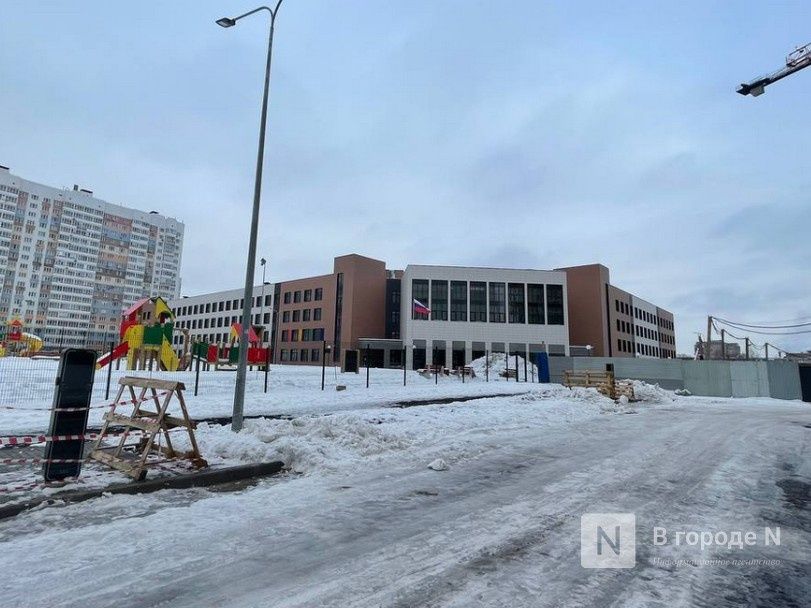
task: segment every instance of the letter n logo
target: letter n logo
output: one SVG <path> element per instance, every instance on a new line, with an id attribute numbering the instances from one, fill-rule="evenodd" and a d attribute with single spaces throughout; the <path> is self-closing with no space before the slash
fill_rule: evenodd
<path id="1" fill-rule="evenodd" d="M 585 568 L 631 568 L 635 566 L 636 560 L 635 551 L 636 547 L 635 538 L 636 519 L 634 513 L 588 513 L 581 516 L 581 566 Z"/>

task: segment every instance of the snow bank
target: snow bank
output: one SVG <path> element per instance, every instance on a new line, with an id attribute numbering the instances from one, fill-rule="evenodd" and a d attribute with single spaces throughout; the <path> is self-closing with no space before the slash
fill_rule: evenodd
<path id="1" fill-rule="evenodd" d="M 491 353 L 489 356 L 489 373 L 490 379 L 499 378 L 504 371 L 508 368 L 514 371 L 516 364 L 516 356 L 512 355 L 508 356 L 504 353 Z M 470 365 L 478 378 L 484 379 L 487 373 L 488 357 L 481 357 L 472 361 Z M 518 354 L 518 377 L 519 381 L 525 381 L 524 364 L 525 358 Z M 530 380 L 534 378 L 537 379 L 537 367 L 528 360 L 526 363 L 526 372 L 529 376 Z"/>
<path id="2" fill-rule="evenodd" d="M 377 455 L 406 448 L 413 442 L 407 433 L 396 433 L 379 419 L 351 413 L 344 413 L 325 416 L 295 418 L 291 420 L 258 419 L 245 421 L 244 431 L 235 435 L 228 426 L 212 426 L 204 424 L 198 427 L 197 439 L 202 453 L 211 460 L 255 462 L 281 460 L 289 470 L 299 473 L 345 469 Z"/>
<path id="3" fill-rule="evenodd" d="M 654 404 L 658 404 L 671 403 L 675 401 L 675 397 L 673 393 L 662 388 L 657 384 L 653 385 L 637 380 L 624 380 L 633 385 L 634 396 L 637 401 Z"/>

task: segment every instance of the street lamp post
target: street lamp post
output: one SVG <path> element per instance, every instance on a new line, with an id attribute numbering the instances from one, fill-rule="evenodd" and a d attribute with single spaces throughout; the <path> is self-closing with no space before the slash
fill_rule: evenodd
<path id="1" fill-rule="evenodd" d="M 265 302 L 265 287 L 266 283 L 265 281 L 266 261 L 265 257 L 260 259 L 260 264 L 262 268 L 262 278 L 261 297 L 260 320 L 260 324 L 262 328 L 261 340 L 262 344 L 266 341 L 265 336 L 264 310 Z"/>
<path id="2" fill-rule="evenodd" d="M 237 432 L 242 429 L 247 368 L 247 351 L 249 326 L 251 319 L 251 308 L 254 276 L 261 189 L 270 77 L 273 39 L 275 22 L 282 0 L 278 0 L 274 9 L 264 6 L 260 7 L 234 18 L 222 17 L 215 22 L 222 27 L 229 28 L 235 25 L 237 21 L 265 9 L 270 15 L 270 22 L 263 97 L 255 178 L 254 196 L 243 301 L 243 307 L 238 366 L 236 377 L 232 422 L 232 431 Z"/>
<path id="3" fill-rule="evenodd" d="M 324 339 L 322 347 L 322 363 L 321 386 L 321 390 L 323 391 L 325 387 L 325 369 L 327 357 L 331 350 L 331 346 L 327 344 Z"/>

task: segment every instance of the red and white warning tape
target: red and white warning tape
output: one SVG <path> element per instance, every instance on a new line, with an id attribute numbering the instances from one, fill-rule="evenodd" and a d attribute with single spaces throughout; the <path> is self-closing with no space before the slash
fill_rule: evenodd
<path id="1" fill-rule="evenodd" d="M 75 412 L 86 411 L 90 409 L 101 409 L 121 405 L 141 403 L 156 398 L 152 395 L 145 395 L 143 398 L 137 399 L 124 400 L 105 404 L 98 404 L 80 408 L 62 408 L 38 407 L 0 406 L 0 409 L 8 410 L 29 411 L 42 411 L 65 412 Z M 157 392 L 157 398 L 166 395 L 169 391 Z"/>
<path id="2" fill-rule="evenodd" d="M 74 441 L 79 440 L 96 440 L 101 434 L 93 431 L 92 433 L 69 435 L 56 435 L 52 436 L 44 435 L 20 436 L 12 436 L 0 437 L 0 446 L 17 446 L 32 445 L 47 442 Z M 131 431 L 127 433 L 107 433 L 104 438 L 118 438 L 125 435 L 134 437 L 146 434 L 145 431 Z"/>
<path id="3" fill-rule="evenodd" d="M 51 436 L 47 435 L 13 436 L 0 437 L 0 446 L 20 446 L 33 445 L 46 442 L 54 442 L 84 440 L 95 440 L 102 434 L 97 432 L 90 433 L 70 435 L 55 435 Z M 113 439 L 123 437 L 138 437 L 149 434 L 145 431 L 139 430 L 134 430 L 123 433 L 108 433 L 103 437 Z M 186 430 L 183 428 L 171 428 L 163 432 L 174 432 Z"/>

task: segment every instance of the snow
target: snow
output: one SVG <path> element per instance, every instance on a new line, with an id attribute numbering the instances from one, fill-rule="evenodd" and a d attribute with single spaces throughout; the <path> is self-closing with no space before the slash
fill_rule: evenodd
<path id="1" fill-rule="evenodd" d="M 445 471 L 449 468 L 446 462 L 443 459 L 439 458 L 434 460 L 428 464 L 428 468 L 435 471 Z"/>
<path id="2" fill-rule="evenodd" d="M 306 606 L 323 605 L 566 606 L 739 605 L 756 596 L 762 606 L 801 605 L 808 596 L 809 515 L 785 489 L 811 481 L 811 464 L 803 452 L 811 419 L 807 404 L 778 400 L 680 397 L 653 385 L 634 384 L 638 403 L 615 403 L 591 389 L 499 381 L 444 379 L 438 385 L 413 373 L 402 388 L 402 371 L 372 369 L 372 387 L 365 389 L 365 375 L 332 375 L 349 390 L 321 392 L 318 368 L 273 368 L 271 390 L 266 397 L 257 378 L 251 379 L 245 413 L 287 413 L 291 419 L 250 418 L 238 435 L 225 426 L 203 422 L 196 432 L 202 453 L 214 465 L 282 459 L 290 472 L 235 491 L 193 490 L 165 491 L 139 496 L 108 496 L 83 503 L 37 510 L 0 522 L 0 571 L 14 574 L 1 581 L 4 604 L 16 606 Z M 696 547 L 652 547 L 647 532 L 656 524 L 672 529 L 746 530 L 781 525 L 784 542 L 780 548 L 747 547 L 734 558 L 780 558 L 774 569 L 725 566 L 679 567 L 655 565 L 652 557 L 695 558 Z M 634 512 L 639 526 L 637 566 L 629 571 L 581 569 L 578 521 L 585 512 Z M 205 393 L 189 401 L 195 415 L 228 414 L 233 375 L 208 371 Z M 399 401 L 473 395 L 470 401 L 396 407 Z M 17 412 L 4 420 L 20 428 L 39 420 Z M 703 557 L 725 557 L 729 553 L 718 549 Z"/>
<path id="3" fill-rule="evenodd" d="M 504 353 L 490 353 L 488 362 L 488 356 L 478 358 L 472 361 L 470 365 L 477 377 L 484 378 L 488 375 L 488 364 L 489 366 L 489 378 L 500 378 L 507 368 L 514 372 L 516 368 L 516 359 L 518 370 L 518 380 L 523 383 L 526 378 L 524 370 L 525 358 L 519 355 L 508 355 Z M 530 377 L 527 379 L 531 382 L 538 378 L 537 367 L 527 359 L 526 364 L 526 374 Z"/>

